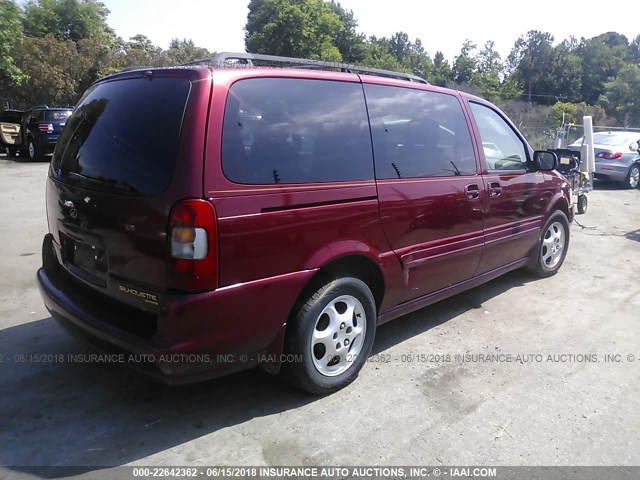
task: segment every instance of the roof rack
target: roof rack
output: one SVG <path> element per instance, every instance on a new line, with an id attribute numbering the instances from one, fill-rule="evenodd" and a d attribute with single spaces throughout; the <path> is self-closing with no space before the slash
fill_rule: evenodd
<path id="1" fill-rule="evenodd" d="M 346 72 L 351 73 L 361 73 L 371 75 L 400 79 L 425 84 L 430 84 L 426 80 L 415 75 L 387 70 L 365 67 L 344 63 L 270 55 L 247 53 L 221 52 L 210 57 L 189 62 L 184 64 L 185 66 L 192 65 L 207 64 L 213 67 L 225 67 L 229 68 L 238 67 L 263 67 L 296 68 L 305 68 Z"/>

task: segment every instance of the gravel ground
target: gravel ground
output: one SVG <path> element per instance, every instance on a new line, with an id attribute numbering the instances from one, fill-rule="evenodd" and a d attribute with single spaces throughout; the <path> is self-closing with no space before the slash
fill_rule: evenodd
<path id="1" fill-rule="evenodd" d="M 0 158 L 0 393 L 0 478 L 62 477 L 61 471 L 33 470 L 34 465 L 83 465 L 97 468 L 120 465 L 558 465 L 640 465 L 640 315 L 640 190 L 623 190 L 615 185 L 599 184 L 591 194 L 588 214 L 576 217 L 585 228 L 573 223 L 570 251 L 559 275 L 539 281 L 520 271 L 514 273 L 380 327 L 371 359 L 355 383 L 330 397 L 314 398 L 299 392 L 259 369 L 189 387 L 165 387 L 118 366 L 72 363 L 35 363 L 24 360 L 26 354 L 65 354 L 87 352 L 59 328 L 43 306 L 36 288 L 35 273 L 41 262 L 40 247 L 46 228 L 44 193 L 47 162 L 31 163 Z"/>

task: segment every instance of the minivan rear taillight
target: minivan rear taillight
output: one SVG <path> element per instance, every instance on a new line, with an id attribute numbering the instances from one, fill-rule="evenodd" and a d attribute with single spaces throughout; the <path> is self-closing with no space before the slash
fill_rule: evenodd
<path id="1" fill-rule="evenodd" d="M 212 204 L 204 200 L 194 199 L 179 201 L 171 210 L 168 238 L 169 242 L 169 266 L 168 279 L 170 288 L 188 292 L 198 292 L 212 290 L 217 287 L 217 222 L 215 209 Z"/>
<path id="2" fill-rule="evenodd" d="M 43 132 L 49 133 L 53 133 L 54 129 L 53 124 L 41 123 L 39 123 L 38 126 L 39 130 Z"/>

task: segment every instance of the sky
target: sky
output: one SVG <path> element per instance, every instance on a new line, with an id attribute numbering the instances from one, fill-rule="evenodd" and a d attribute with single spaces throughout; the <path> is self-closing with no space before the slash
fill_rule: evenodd
<path id="1" fill-rule="evenodd" d="M 516 2 L 466 0 L 442 1 L 422 0 L 339 0 L 342 6 L 353 11 L 359 25 L 358 30 L 367 35 L 390 36 L 399 31 L 405 31 L 413 41 L 418 36 L 432 58 L 439 49 L 450 62 L 459 53 L 464 40 L 469 39 L 480 47 L 491 39 L 504 60 L 517 38 L 530 30 L 539 30 L 552 33 L 556 44 L 571 36 L 589 38 L 608 31 L 614 31 L 626 35 L 630 41 L 640 33 L 640 23 L 634 20 L 635 13 L 629 18 L 619 15 L 594 13 L 587 2 L 548 0 Z M 101 0 L 111 12 L 107 22 L 125 40 L 138 33 L 146 35 L 157 45 L 167 49 L 171 38 L 190 38 L 198 45 L 213 51 L 244 51 L 244 28 L 248 11 L 248 0 Z M 628 1 L 613 0 L 606 3 L 608 11 L 629 12 Z"/>

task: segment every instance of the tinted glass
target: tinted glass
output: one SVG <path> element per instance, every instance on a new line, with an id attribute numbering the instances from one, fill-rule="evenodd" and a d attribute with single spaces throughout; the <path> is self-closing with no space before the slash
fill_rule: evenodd
<path id="1" fill-rule="evenodd" d="M 46 110 L 44 120 L 47 121 L 64 121 L 71 115 L 72 111 L 70 110 Z"/>
<path id="2" fill-rule="evenodd" d="M 9 123 L 20 123 L 23 115 L 23 113 L 18 111 L 6 111 L 1 114 L 0 113 L 0 118 L 2 122 Z"/>
<path id="3" fill-rule="evenodd" d="M 183 116 L 190 89 L 190 83 L 187 79 L 169 78 L 144 78 L 115 81 L 99 84 L 88 91 L 67 121 L 52 161 L 52 171 L 54 176 L 62 181 L 81 184 L 91 188 L 119 191 L 125 193 L 153 195 L 159 193 L 167 187 L 173 172 L 178 152 L 179 139 Z"/>
<path id="4" fill-rule="evenodd" d="M 471 102 L 471 107 L 481 138 L 484 152 L 487 163 L 490 170 L 519 170 L 526 169 L 527 165 L 527 158 L 525 146 L 506 121 L 495 111 L 485 106 Z"/>
<path id="5" fill-rule="evenodd" d="M 408 88 L 373 85 L 365 85 L 365 91 L 370 118 L 373 137 L 377 179 L 467 175 L 476 174 L 476 163 L 469 130 L 460 104 L 456 97 L 450 95 Z"/>
<path id="6" fill-rule="evenodd" d="M 223 131 L 222 160 L 223 170 L 228 179 L 238 183 L 259 184 L 349 181 L 373 179 L 373 164 L 370 134 L 361 84 L 330 81 L 268 78 L 242 80 L 232 85 L 227 101 Z"/>

